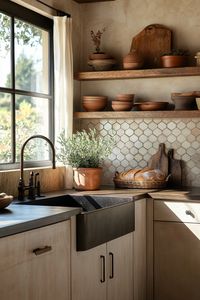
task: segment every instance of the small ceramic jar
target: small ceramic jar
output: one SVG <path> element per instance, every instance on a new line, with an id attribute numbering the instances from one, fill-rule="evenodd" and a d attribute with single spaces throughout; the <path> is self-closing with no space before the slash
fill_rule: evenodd
<path id="1" fill-rule="evenodd" d="M 133 51 L 128 53 L 123 59 L 123 68 L 126 69 L 140 69 L 143 65 L 143 57 L 135 50 Z"/>

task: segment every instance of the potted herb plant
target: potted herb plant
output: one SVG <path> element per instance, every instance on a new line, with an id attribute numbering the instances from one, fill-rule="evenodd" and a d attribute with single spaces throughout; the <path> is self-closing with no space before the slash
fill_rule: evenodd
<path id="1" fill-rule="evenodd" d="M 74 185 L 75 189 L 80 190 L 96 190 L 100 188 L 102 170 L 101 165 L 102 161 L 111 154 L 114 144 L 114 139 L 113 135 L 109 135 L 105 137 L 98 136 L 96 129 L 89 129 L 89 131 L 83 130 L 79 131 L 74 134 L 70 138 L 66 138 L 64 131 L 59 135 L 58 140 L 59 147 L 57 157 L 65 166 L 67 164 L 73 166 Z"/>
<path id="2" fill-rule="evenodd" d="M 178 67 L 182 67 L 187 65 L 187 62 L 189 54 L 188 51 L 179 49 L 173 49 L 173 50 L 167 53 L 164 53 L 161 57 L 161 63 L 162 67 L 169 68 Z"/>

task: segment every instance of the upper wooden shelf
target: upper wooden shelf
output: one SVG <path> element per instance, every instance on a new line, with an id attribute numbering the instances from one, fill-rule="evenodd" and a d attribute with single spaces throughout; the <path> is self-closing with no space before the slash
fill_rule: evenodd
<path id="1" fill-rule="evenodd" d="M 74 118 L 79 119 L 123 119 L 150 118 L 200 118 L 200 111 L 198 110 L 191 110 L 183 111 L 176 110 L 172 111 L 129 111 L 121 112 L 111 111 L 91 112 L 75 112 L 74 114 Z"/>
<path id="2" fill-rule="evenodd" d="M 78 80 L 103 80 L 120 79 L 124 79 L 145 78 L 150 78 L 169 77 L 190 76 L 199 76 L 200 74 L 200 67 L 181 67 L 179 68 L 162 68 L 156 69 L 124 70 L 100 71 L 80 72 L 75 75 L 75 79 Z"/>

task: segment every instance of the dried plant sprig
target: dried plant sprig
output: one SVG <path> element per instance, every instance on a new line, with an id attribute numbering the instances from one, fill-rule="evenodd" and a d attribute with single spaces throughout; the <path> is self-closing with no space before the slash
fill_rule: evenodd
<path id="1" fill-rule="evenodd" d="M 101 32 L 99 29 L 96 34 L 95 34 L 93 30 L 91 30 L 91 38 L 95 46 L 95 49 L 98 54 L 100 51 L 101 37 L 104 32 L 105 32 L 106 28 L 104 27 Z"/>

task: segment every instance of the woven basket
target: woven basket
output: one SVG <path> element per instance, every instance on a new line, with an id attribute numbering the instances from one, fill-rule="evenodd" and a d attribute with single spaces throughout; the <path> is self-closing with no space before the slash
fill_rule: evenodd
<path id="1" fill-rule="evenodd" d="M 167 184 L 167 180 L 163 181 L 127 181 L 116 179 L 114 179 L 114 181 L 115 187 L 124 188 L 145 188 L 150 189 L 154 188 L 158 189 L 165 188 Z"/>

